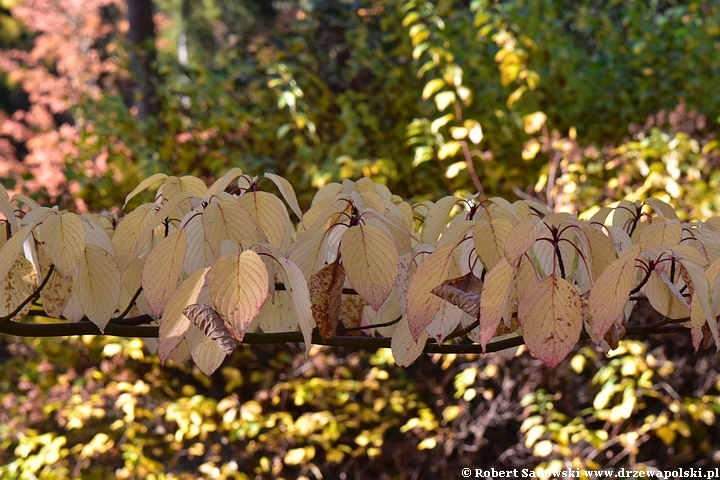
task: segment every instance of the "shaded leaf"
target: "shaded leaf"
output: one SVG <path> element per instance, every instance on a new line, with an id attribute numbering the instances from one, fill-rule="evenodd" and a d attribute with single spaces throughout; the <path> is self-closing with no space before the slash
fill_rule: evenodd
<path id="1" fill-rule="evenodd" d="M 208 337 L 216 343 L 220 349 L 225 355 L 229 355 L 235 350 L 237 346 L 222 318 L 210 305 L 192 304 L 187 307 L 183 310 L 183 314 Z"/>
<path id="2" fill-rule="evenodd" d="M 408 327 L 415 340 L 419 339 L 426 326 L 432 321 L 440 306 L 442 300 L 437 296 L 431 293 L 432 289 L 439 285 L 447 279 L 451 264 L 450 259 L 455 250 L 455 245 L 445 245 L 438 248 L 423 261 L 415 271 L 410 280 L 407 292 L 407 311 Z"/>
<path id="3" fill-rule="evenodd" d="M 320 270 L 311 276 L 308 283 L 312 308 L 312 313 L 321 335 L 324 340 L 334 336 L 337 325 L 339 319 L 343 285 L 345 280 L 345 270 L 341 264 L 334 262 Z"/>
<path id="4" fill-rule="evenodd" d="M 483 284 L 483 282 L 471 272 L 461 277 L 447 280 L 437 287 L 433 288 L 432 293 L 458 307 L 463 311 L 475 318 L 479 316 L 480 301 Z"/>

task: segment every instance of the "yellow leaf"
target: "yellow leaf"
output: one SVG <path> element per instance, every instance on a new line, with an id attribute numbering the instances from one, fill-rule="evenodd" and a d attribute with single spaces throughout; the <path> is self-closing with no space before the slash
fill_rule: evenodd
<path id="1" fill-rule="evenodd" d="M 511 300 L 513 273 L 513 269 L 505 258 L 502 258 L 487 275 L 482 289 L 479 315 L 480 341 L 483 351 L 489 341 L 494 335 L 501 320 L 508 310 L 508 305 Z"/>
<path id="2" fill-rule="evenodd" d="M 162 185 L 161 190 L 163 199 L 167 201 L 178 195 L 183 193 L 202 198 L 206 197 L 208 193 L 207 187 L 205 185 L 199 178 L 187 175 L 180 178 L 169 176 Z"/>
<path id="3" fill-rule="evenodd" d="M 123 206 L 123 210 L 127 206 L 128 202 L 138 194 L 153 185 L 167 178 L 167 175 L 163 173 L 157 173 L 141 181 L 126 198 Z"/>
<path id="4" fill-rule="evenodd" d="M 357 225 L 350 228 L 343 234 L 340 246 L 341 255 L 346 274 L 352 286 L 360 295 L 365 300 L 377 311 L 387 298 L 394 287 L 397 279 L 399 256 L 397 248 L 392 238 L 379 227 L 372 225 Z"/>
<path id="5" fill-rule="evenodd" d="M 155 318 L 160 318 L 170 296 L 176 291 L 182 270 L 187 244 L 187 236 L 185 230 L 178 230 L 161 239 L 148 255 L 142 268 L 142 284 L 145 297 Z"/>
<path id="6" fill-rule="evenodd" d="M 322 338 L 326 340 L 334 335 L 337 325 L 339 319 L 343 285 L 345 280 L 345 270 L 341 264 L 334 262 L 310 276 L 308 284 L 313 315 Z"/>
<path id="7" fill-rule="evenodd" d="M 448 277 L 451 263 L 450 259 L 455 250 L 456 245 L 446 245 L 439 247 L 422 262 L 411 277 L 407 292 L 407 311 L 408 327 L 413 339 L 418 340 L 425 327 L 432 321 L 440 307 L 441 299 L 431 293 L 432 289 L 444 282 Z"/>
<path id="8" fill-rule="evenodd" d="M 72 292 L 73 280 L 65 278 L 57 271 L 53 271 L 50 278 L 42 290 L 41 294 L 43 309 L 47 312 L 49 316 L 59 318 L 62 314 L 65 307 Z"/>
<path id="9" fill-rule="evenodd" d="M 443 301 L 430 324 L 425 329 L 426 333 L 434 338 L 438 343 L 442 343 L 447 335 L 454 331 L 460 322 L 463 312 L 462 310 L 455 305 L 446 301 Z"/>
<path id="10" fill-rule="evenodd" d="M 97 325 L 102 333 L 117 308 L 121 286 L 121 278 L 119 270 L 112 256 L 105 250 L 94 245 L 86 245 L 84 253 L 80 258 L 77 277 L 73 285 L 78 289 L 78 300 L 87 318 Z"/>
<path id="11" fill-rule="evenodd" d="M 269 193 L 260 191 L 251 192 L 238 197 L 238 201 L 253 218 L 262 229 L 269 243 L 277 248 L 282 248 L 287 231 L 287 226 L 290 221 L 285 205 L 275 196 Z"/>
<path id="12" fill-rule="evenodd" d="M 275 184 L 288 205 L 301 222 L 303 218 L 302 212 L 300 208 L 293 188 L 289 181 L 278 175 L 270 173 L 265 173 L 264 176 L 269 179 Z"/>
<path id="13" fill-rule="evenodd" d="M 445 86 L 444 79 L 433 79 L 428 82 L 423 89 L 422 96 L 423 100 L 426 100 Z"/>
<path id="14" fill-rule="evenodd" d="M 89 219 L 81 217 L 81 220 L 84 228 L 86 244 L 90 244 L 95 245 L 107 251 L 112 255 L 114 255 L 114 249 L 110 238 L 106 230 L 99 224 Z"/>
<path id="15" fill-rule="evenodd" d="M 16 258 L 12 267 L 5 278 L 0 283 L 0 317 L 6 316 L 15 310 L 19 305 L 33 294 L 36 284 L 36 273 L 32 263 L 22 256 Z M 14 316 L 13 320 L 17 321 L 23 318 L 29 312 L 32 305 L 29 301 L 19 313 Z"/>
<path id="16" fill-rule="evenodd" d="M 541 111 L 538 111 L 523 117 L 523 121 L 525 133 L 529 135 L 532 135 L 538 132 L 545 124 L 547 117 L 545 113 Z"/>
<path id="17" fill-rule="evenodd" d="M 18 224 L 16 216 L 15 218 L 14 208 L 10 202 L 10 200 L 6 190 L 3 185 L 0 184 L 0 211 L 11 226 L 12 232 L 16 231 Z"/>
<path id="18" fill-rule="evenodd" d="M 210 268 L 198 270 L 185 279 L 169 299 L 165 307 L 162 317 L 160 321 L 158 354 L 162 362 L 168 359 L 184 338 L 191 322 L 183 313 L 184 309 L 189 305 L 198 303 L 198 299 L 205 284 L 206 275 Z"/>
<path id="19" fill-rule="evenodd" d="M 259 255 L 253 251 L 247 250 L 236 256 L 232 255 L 219 258 L 210 271 L 208 278 L 208 284 L 212 300 L 216 310 L 230 324 L 231 332 L 236 340 L 241 341 L 247 328 L 260 311 L 268 296 L 268 275 L 266 267 Z"/>
<path id="20" fill-rule="evenodd" d="M 437 109 L 441 112 L 445 110 L 448 106 L 455 102 L 456 96 L 454 91 L 444 91 L 437 94 L 434 99 L 436 104 Z"/>
<path id="21" fill-rule="evenodd" d="M 522 328 L 523 338 L 530 352 L 550 367 L 558 365 L 572 350 L 579 339 L 583 324 L 582 317 L 580 296 L 576 288 L 563 278 L 555 275 L 551 275 L 540 279 L 530 288 L 526 291 L 526 295 L 519 299 L 518 308 L 518 318 Z"/>
<path id="22" fill-rule="evenodd" d="M 43 240 L 43 248 L 48 257 L 62 275 L 66 277 L 71 277 L 83 254 L 86 242 L 83 224 L 79 217 L 71 212 L 64 215 L 50 215 L 43 221 L 41 233 Z"/>
<path id="23" fill-rule="evenodd" d="M 250 214 L 238 203 L 231 201 L 223 201 L 216 203 L 210 203 L 205 209 L 202 216 L 202 221 L 205 232 L 205 238 L 216 257 L 221 257 L 220 247 L 223 241 L 227 239 L 236 240 L 237 242 L 248 241 L 256 242 L 260 240 L 257 224 Z"/>
<path id="24" fill-rule="evenodd" d="M 541 219 L 530 219 L 518 223 L 508 234 L 504 247 L 505 257 L 510 265 L 514 267 L 520 259 L 538 238 L 543 230 L 544 225 Z"/>
<path id="25" fill-rule="evenodd" d="M 628 301 L 628 295 L 635 285 L 637 273 L 635 263 L 639 253 L 639 245 L 634 245 L 631 249 L 627 250 L 617 259 L 610 263 L 592 286 L 588 300 L 587 322 L 590 329 L 589 333 L 594 342 L 599 345 L 605 335 L 623 311 Z"/>
<path id="26" fill-rule="evenodd" d="M 483 264 L 484 268 L 489 272 L 504 256 L 504 249 L 505 243 L 513 227 L 512 223 L 504 219 L 497 219 L 490 222 L 483 220 L 478 220 L 473 228 L 473 241 L 475 246 L 476 254 Z"/>
<path id="27" fill-rule="evenodd" d="M 266 301 L 261 311 L 258 315 L 255 320 L 257 327 L 263 332 L 267 333 L 296 331 L 299 326 L 292 301 L 288 293 L 284 291 L 277 291 L 275 297 L 275 302 Z"/>
<path id="28" fill-rule="evenodd" d="M 665 202 L 657 198 L 647 198 L 644 203 L 648 204 L 652 207 L 656 214 L 662 217 L 669 219 L 678 219 L 677 215 L 673 207 Z"/>
<path id="29" fill-rule="evenodd" d="M 185 192 L 176 195 L 165 203 L 152 217 L 148 222 L 145 228 L 136 239 L 128 264 L 140 255 L 140 254 L 152 240 L 156 229 L 158 227 L 170 217 L 178 214 L 177 209 L 183 203 L 189 203 L 188 200 L 192 197 L 191 194 Z M 184 217 L 184 213 L 180 211 L 180 218 Z"/>

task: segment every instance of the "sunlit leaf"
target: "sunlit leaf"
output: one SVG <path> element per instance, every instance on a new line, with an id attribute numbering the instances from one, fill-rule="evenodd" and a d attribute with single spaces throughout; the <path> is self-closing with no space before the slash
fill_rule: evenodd
<path id="1" fill-rule="evenodd" d="M 177 230 L 158 242 L 148 255 L 142 268 L 142 280 L 143 292 L 155 318 L 160 317 L 170 296 L 175 292 L 182 272 L 187 245 L 187 236 L 185 230 Z"/>
<path id="2" fill-rule="evenodd" d="M 563 278 L 555 275 L 551 275 L 538 280 L 533 287 L 528 289 L 526 295 L 519 298 L 518 309 L 518 316 L 523 334 L 523 338 L 530 352 L 550 367 L 558 365 L 572 350 L 579 339 L 583 324 L 582 317 L 580 296 L 576 288 Z"/>
<path id="3" fill-rule="evenodd" d="M 263 231 L 269 243 L 278 248 L 282 248 L 287 231 L 287 227 L 290 220 L 285 206 L 277 197 L 269 193 L 260 191 L 251 191 L 239 197 L 238 201 L 243 208 L 250 214 Z"/>
<path id="4" fill-rule="evenodd" d="M 112 315 L 118 307 L 121 285 L 121 275 L 113 257 L 105 250 L 94 245 L 86 245 L 84 253 L 80 258 L 77 277 L 74 283 L 74 288 L 77 288 L 79 302 L 86 316 L 103 332 Z"/>
<path id="5" fill-rule="evenodd" d="M 15 261 L 7 276 L 0 283 L 0 317 L 6 316 L 13 312 L 21 303 L 29 298 L 34 292 L 36 284 L 36 272 L 31 263 L 24 256 L 18 256 Z M 21 319 L 29 313 L 31 307 L 31 303 L 27 303 L 23 308 L 13 319 L 16 321 Z"/>
<path id="6" fill-rule="evenodd" d="M 126 196 L 123 208 L 124 209 L 132 198 L 133 198 L 138 194 L 152 186 L 167 178 L 167 175 L 163 173 L 156 173 L 147 178 L 143 180 Z"/>
<path id="7" fill-rule="evenodd" d="M 513 269 L 505 258 L 502 258 L 487 275 L 482 289 L 479 315 L 480 343 L 483 349 L 494 335 L 500 322 L 509 310 L 508 305 L 512 300 L 511 296 L 513 279 Z"/>
<path id="8" fill-rule="evenodd" d="M 43 238 L 43 248 L 48 257 L 62 275 L 66 277 L 72 276 L 83 254 L 86 242 L 83 224 L 79 217 L 71 212 L 63 215 L 50 215 L 43 221 L 41 233 Z"/>

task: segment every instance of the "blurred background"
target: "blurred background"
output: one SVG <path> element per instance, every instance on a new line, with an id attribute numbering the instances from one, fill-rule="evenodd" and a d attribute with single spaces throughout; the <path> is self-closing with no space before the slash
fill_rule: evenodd
<path id="1" fill-rule="evenodd" d="M 720 0 L 439 0 L 435 2 L 395 0 L 202 0 L 0 0 L 0 175 L 6 188 L 77 211 L 117 210 L 130 190 L 152 173 L 189 174 L 209 180 L 236 166 L 248 174 L 279 173 L 292 182 L 305 208 L 318 187 L 332 181 L 370 176 L 405 198 L 420 201 L 450 194 L 471 195 L 481 186 L 487 196 L 535 198 L 556 210 L 586 212 L 613 201 L 657 196 L 675 206 L 684 220 L 717 216 L 720 203 Z M 299 345 L 245 346 L 209 379 L 191 365 L 160 365 L 141 340 L 91 337 L 24 339 L 0 336 L 0 478 L 34 478 L 459 478 L 461 468 L 671 468 L 720 466 L 720 366 L 713 350 L 694 353 L 688 334 L 624 342 L 610 357 L 583 345 L 556 369 L 547 369 L 521 349 L 516 355 L 424 356 L 407 369 L 395 367 L 389 350 L 360 352 L 316 347 L 308 361 Z M 635 322 L 650 314 L 640 305 Z"/>

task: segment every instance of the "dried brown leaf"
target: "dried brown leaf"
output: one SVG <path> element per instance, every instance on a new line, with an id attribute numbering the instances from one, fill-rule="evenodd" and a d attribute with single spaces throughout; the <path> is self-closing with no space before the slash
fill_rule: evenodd
<path id="1" fill-rule="evenodd" d="M 474 273 L 470 272 L 462 277 L 447 280 L 440 285 L 432 289 L 431 293 L 455 305 L 476 319 L 479 313 L 480 299 L 483 283 Z"/>
<path id="2" fill-rule="evenodd" d="M 342 265 L 336 261 L 310 276 L 308 284 L 312 306 L 312 312 L 321 335 L 324 340 L 334 336 L 337 325 L 339 319 L 342 296 L 342 290 L 345 279 L 345 271 Z"/>

